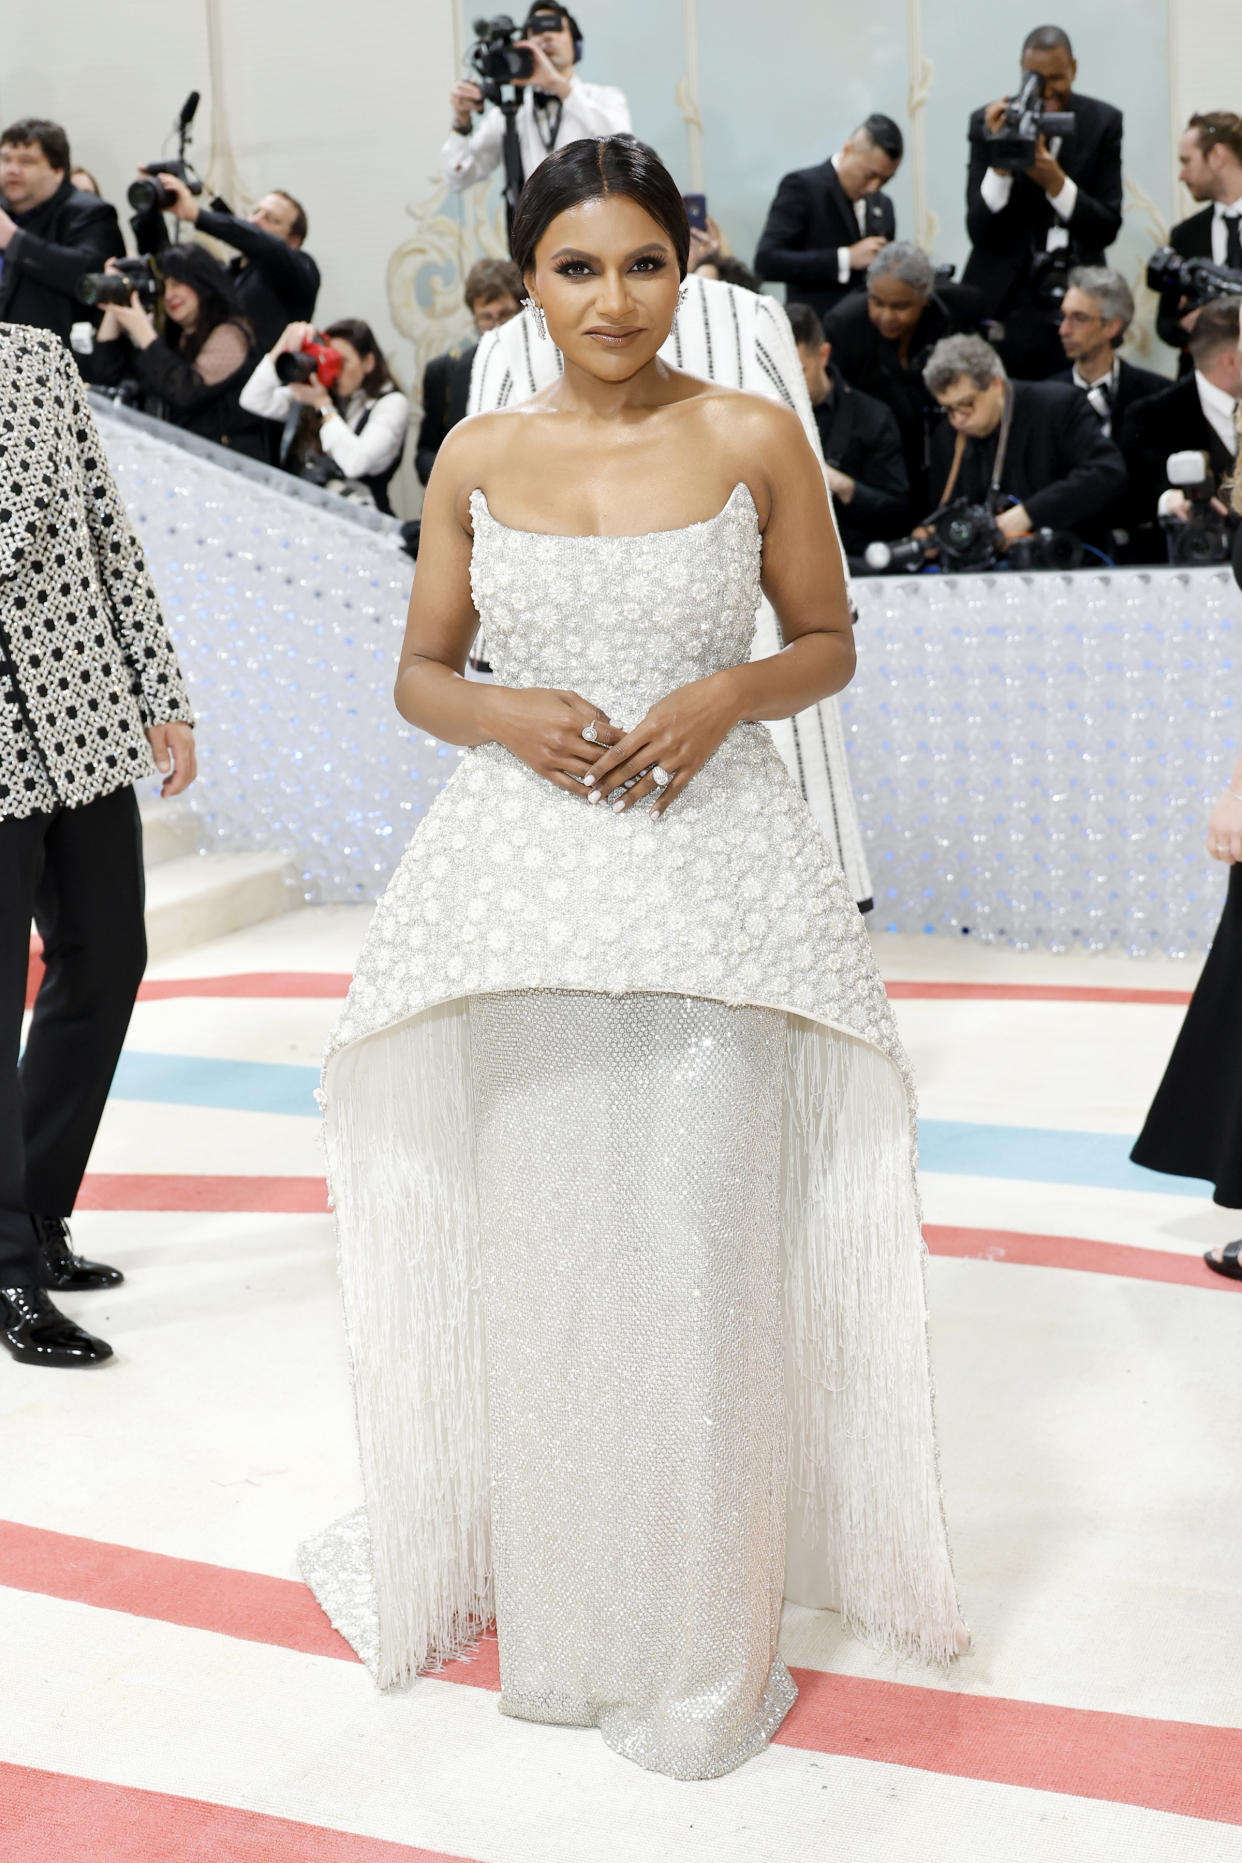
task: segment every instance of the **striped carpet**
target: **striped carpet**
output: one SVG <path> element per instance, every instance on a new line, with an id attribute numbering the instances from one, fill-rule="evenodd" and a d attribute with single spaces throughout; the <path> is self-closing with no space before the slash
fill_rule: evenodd
<path id="1" fill-rule="evenodd" d="M 380 1696 L 293 1574 L 296 1540 L 358 1501 L 344 1350 L 310 1085 L 366 920 L 360 908 L 297 913 L 165 964 L 147 979 L 82 1198 L 77 1243 L 127 1269 L 124 1289 L 62 1302 L 117 1347 L 117 1363 L 87 1378 L 1 1364 L 0 1621 L 7 1683 L 0 1708 L 0 1857 L 25 1860 L 458 1860 L 462 1863 L 801 1863 L 843 1861 L 1242 1863 L 1242 1657 L 1234 1576 L 1242 1515 L 1238 1459 L 1222 1420 L 1236 1413 L 1242 1290 L 1203 1268 L 1201 1250 L 1242 1230 L 1199 1183 L 1153 1177 L 1128 1165 L 1128 1147 L 1179 1022 L 1195 967 L 1049 958 L 882 937 L 876 944 L 920 1083 L 935 1357 L 946 1494 L 963 1597 L 978 1648 L 948 1676 L 894 1665 L 841 1636 L 834 1616 L 787 1606 L 782 1641 L 800 1696 L 771 1750 L 721 1782 L 684 1785 L 628 1767 L 590 1731 L 539 1727 L 498 1716 L 495 1642 L 399 1696 Z"/>

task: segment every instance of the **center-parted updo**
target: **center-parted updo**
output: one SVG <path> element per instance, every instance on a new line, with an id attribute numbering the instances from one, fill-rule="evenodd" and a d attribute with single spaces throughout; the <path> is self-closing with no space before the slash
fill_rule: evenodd
<path id="1" fill-rule="evenodd" d="M 660 225 L 674 245 L 682 279 L 687 274 L 690 245 L 690 230 L 683 199 L 671 175 L 654 150 L 631 135 L 578 139 L 551 154 L 539 164 L 523 188 L 511 225 L 511 257 L 525 277 L 534 271 L 536 246 L 553 220 L 560 214 L 588 201 L 616 194 L 630 197 Z"/>

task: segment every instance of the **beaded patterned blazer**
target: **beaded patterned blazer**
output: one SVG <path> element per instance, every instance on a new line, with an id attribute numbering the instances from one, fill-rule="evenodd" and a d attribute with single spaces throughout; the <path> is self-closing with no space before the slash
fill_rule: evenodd
<path id="1" fill-rule="evenodd" d="M 0 819 L 82 805 L 155 771 L 144 728 L 173 720 L 193 723 L 188 695 L 144 556 L 116 489 L 76 364 L 55 335 L 34 328 L 0 323 Z"/>

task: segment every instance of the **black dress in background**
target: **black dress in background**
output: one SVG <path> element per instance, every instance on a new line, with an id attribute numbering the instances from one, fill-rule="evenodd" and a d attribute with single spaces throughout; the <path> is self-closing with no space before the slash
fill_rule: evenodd
<path id="1" fill-rule="evenodd" d="M 1167 1174 L 1205 1179 L 1214 1183 L 1214 1202 L 1228 1208 L 1242 1208 L 1242 864 L 1231 867 L 1226 903 L 1213 943 L 1172 1055 L 1142 1131 L 1130 1155 L 1135 1163 Z M 1234 543 L 1234 575 L 1242 588 L 1242 532 Z"/>

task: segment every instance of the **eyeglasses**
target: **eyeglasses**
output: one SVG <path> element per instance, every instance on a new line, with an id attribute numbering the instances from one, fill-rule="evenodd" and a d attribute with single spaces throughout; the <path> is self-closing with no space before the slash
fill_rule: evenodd
<path id="1" fill-rule="evenodd" d="M 1083 327 L 1095 323 L 1100 323 L 1104 320 L 1099 313 L 1092 314 L 1074 311 L 1076 312 L 1064 312 L 1061 319 L 1062 323 L 1077 327 Z"/>

